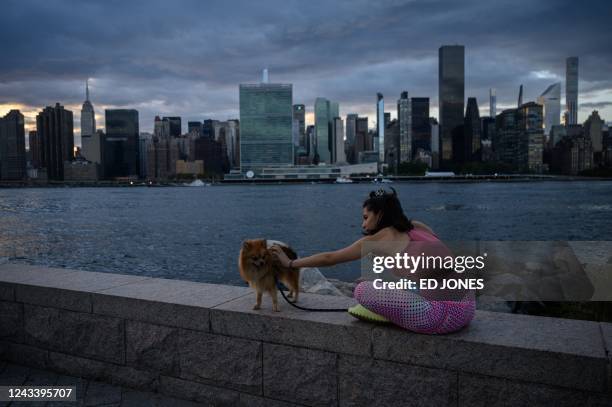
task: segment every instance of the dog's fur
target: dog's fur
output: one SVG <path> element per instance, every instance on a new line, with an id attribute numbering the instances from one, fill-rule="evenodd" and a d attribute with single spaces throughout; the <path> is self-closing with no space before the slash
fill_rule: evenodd
<path id="1" fill-rule="evenodd" d="M 275 276 L 290 289 L 288 298 L 292 298 L 292 302 L 297 302 L 299 291 L 299 268 L 291 268 L 282 266 L 274 257 L 269 248 L 269 242 L 264 239 L 244 240 L 239 257 L 239 269 L 241 277 L 256 291 L 256 302 L 252 309 L 257 310 L 261 308 L 261 303 L 263 292 L 268 292 L 272 299 L 274 311 L 279 311 L 277 296 L 277 288 L 275 282 Z M 289 247 L 279 244 L 282 249 L 290 259 L 297 259 L 296 253 Z"/>

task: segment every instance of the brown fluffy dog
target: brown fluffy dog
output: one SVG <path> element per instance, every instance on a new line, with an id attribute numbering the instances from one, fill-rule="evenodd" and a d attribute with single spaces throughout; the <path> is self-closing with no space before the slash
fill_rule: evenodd
<path id="1" fill-rule="evenodd" d="M 275 282 L 275 276 L 290 289 L 288 298 L 293 298 L 293 302 L 297 302 L 299 291 L 299 269 L 295 268 L 283 267 L 279 262 L 275 260 L 272 254 L 269 250 L 271 243 L 263 239 L 244 240 L 239 257 L 239 269 L 241 277 L 256 291 L 256 302 L 252 309 L 256 310 L 260 309 L 263 292 L 268 292 L 272 299 L 274 311 L 279 311 L 277 296 L 277 288 Z M 290 248 L 281 244 L 278 244 L 290 259 L 297 259 L 296 253 Z"/>

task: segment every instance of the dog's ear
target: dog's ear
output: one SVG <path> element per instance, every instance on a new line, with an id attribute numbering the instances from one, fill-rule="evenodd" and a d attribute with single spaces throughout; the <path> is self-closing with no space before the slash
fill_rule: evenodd
<path id="1" fill-rule="evenodd" d="M 248 240 L 244 240 L 246 241 L 243 241 L 242 245 L 242 249 L 244 250 L 248 250 L 250 247 L 250 242 Z"/>

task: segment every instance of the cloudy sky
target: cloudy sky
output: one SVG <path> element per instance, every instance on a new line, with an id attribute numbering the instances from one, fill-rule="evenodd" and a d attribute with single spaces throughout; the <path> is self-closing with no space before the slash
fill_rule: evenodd
<path id="1" fill-rule="evenodd" d="M 341 116 L 352 112 L 370 116 L 373 127 L 376 92 L 384 93 L 387 109 L 395 117 L 395 103 L 403 89 L 411 96 L 431 97 L 432 116 L 437 116 L 438 72 L 438 48 L 445 44 L 461 44 L 466 46 L 466 96 L 476 96 L 483 113 L 488 113 L 488 88 L 497 88 L 498 110 L 516 104 L 519 84 L 525 85 L 525 100 L 534 100 L 549 84 L 559 81 L 565 93 L 565 57 L 575 55 L 580 57 L 580 122 L 596 108 L 606 121 L 612 121 L 612 6 L 609 0 L 595 1 L 538 0 L 490 0 L 336 1 L 198 1 L 59 0 L 47 1 L 4 0 L 0 18 L 0 115 L 12 108 L 21 108 L 31 129 L 36 113 L 44 106 L 60 102 L 75 112 L 75 135 L 80 131 L 79 119 L 86 77 L 90 79 L 91 99 L 96 110 L 98 127 L 104 127 L 104 108 L 134 108 L 140 111 L 140 131 L 151 131 L 155 115 L 183 116 L 183 132 L 188 120 L 238 118 L 238 83 L 259 82 L 261 69 L 268 66 L 271 82 L 293 83 L 293 102 L 306 104 L 310 122 L 315 98 L 321 96 L 340 102 Z"/>

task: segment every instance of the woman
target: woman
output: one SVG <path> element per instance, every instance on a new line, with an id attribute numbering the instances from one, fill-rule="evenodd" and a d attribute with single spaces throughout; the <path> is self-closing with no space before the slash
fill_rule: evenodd
<path id="1" fill-rule="evenodd" d="M 475 303 L 473 291 L 454 293 L 454 300 L 442 299 L 438 292 L 428 290 L 421 295 L 417 291 L 393 289 L 379 289 L 374 287 L 372 281 L 363 281 L 354 289 L 354 296 L 359 304 L 348 309 L 349 314 L 361 319 L 382 323 L 391 322 L 404 328 L 419 333 L 437 334 L 454 332 L 469 324 L 474 315 Z M 404 213 L 395 191 L 392 187 L 393 193 L 386 192 L 382 189 L 371 193 L 363 204 L 363 221 L 362 226 L 365 236 L 347 247 L 333 252 L 325 252 L 302 258 L 290 260 L 278 246 L 271 249 L 273 253 L 284 266 L 293 267 L 324 267 L 360 259 L 364 244 L 396 246 L 396 253 L 401 252 L 403 247 L 406 253 L 412 256 L 417 256 L 431 246 L 435 252 L 442 248 L 450 253 L 428 226 L 420 222 L 409 220 Z M 420 269 L 411 277 L 423 277 L 424 272 Z M 440 253 L 423 253 L 427 255 Z"/>

